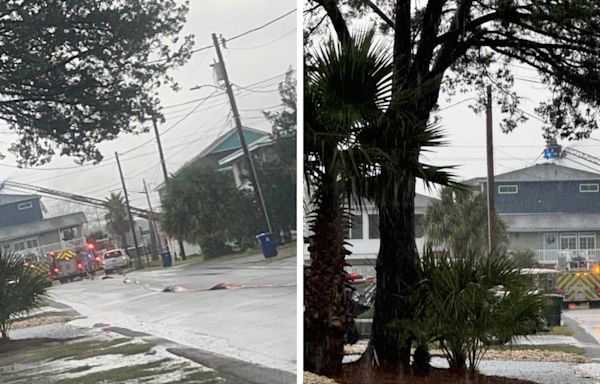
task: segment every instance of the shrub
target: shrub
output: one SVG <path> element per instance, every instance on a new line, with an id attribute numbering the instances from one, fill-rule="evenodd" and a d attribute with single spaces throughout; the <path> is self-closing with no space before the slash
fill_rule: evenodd
<path id="1" fill-rule="evenodd" d="M 427 372 L 423 365 L 427 363 L 428 355 L 425 346 L 432 341 L 437 340 L 451 368 L 458 370 L 466 370 L 467 366 L 474 371 L 489 345 L 489 340 L 509 341 L 515 336 L 527 334 L 539 328 L 542 323 L 543 302 L 540 296 L 530 292 L 529 279 L 521 274 L 507 255 L 493 255 L 483 258 L 475 254 L 469 254 L 459 258 L 452 257 L 447 253 L 434 253 L 428 250 L 423 257 L 420 282 L 411 290 L 413 297 L 421 302 L 415 313 L 414 324 L 402 324 L 418 347 L 419 356 L 415 356 L 416 373 Z"/>
<path id="2" fill-rule="evenodd" d="M 203 256 L 208 259 L 215 258 L 226 254 L 231 253 L 231 248 L 226 243 L 226 236 L 222 233 L 215 233 L 201 237 L 199 243 L 201 247 Z"/>
<path id="3" fill-rule="evenodd" d="M 12 253 L 0 251 L 0 342 L 8 340 L 8 333 L 16 315 L 27 314 L 39 306 L 41 299 L 45 294 L 48 283 L 47 270 L 35 266 L 31 264 L 26 266 L 20 257 Z"/>

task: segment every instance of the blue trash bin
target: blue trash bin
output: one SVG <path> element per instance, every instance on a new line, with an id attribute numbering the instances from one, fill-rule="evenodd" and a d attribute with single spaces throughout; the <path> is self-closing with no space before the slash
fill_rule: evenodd
<path id="1" fill-rule="evenodd" d="M 165 251 L 161 253 L 161 257 L 163 265 L 163 267 L 168 267 L 172 265 L 172 257 L 170 253 L 170 251 Z"/>
<path id="2" fill-rule="evenodd" d="M 270 258 L 278 255 L 277 251 L 275 239 L 272 233 L 263 233 L 256 236 L 256 238 L 260 244 L 262 252 L 265 258 Z"/>

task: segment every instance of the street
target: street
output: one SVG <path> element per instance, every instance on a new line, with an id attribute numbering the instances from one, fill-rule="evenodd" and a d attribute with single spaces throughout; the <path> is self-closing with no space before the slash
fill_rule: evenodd
<path id="1" fill-rule="evenodd" d="M 110 326 L 136 332 L 141 332 L 214 355 L 223 356 L 265 367 L 296 374 L 296 259 L 292 257 L 280 260 L 265 260 L 260 254 L 239 259 L 178 266 L 144 272 L 133 272 L 126 275 L 115 274 L 103 279 L 85 280 L 62 285 L 55 285 L 50 291 L 51 299 L 71 307 L 84 317 L 71 324 L 88 327 Z M 207 290 L 219 283 L 231 284 L 232 289 Z M 176 286 L 172 292 L 162 292 L 168 286 Z"/>

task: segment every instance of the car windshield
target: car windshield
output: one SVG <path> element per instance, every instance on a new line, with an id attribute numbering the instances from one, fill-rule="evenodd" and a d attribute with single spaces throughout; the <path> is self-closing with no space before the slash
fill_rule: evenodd
<path id="1" fill-rule="evenodd" d="M 106 259 L 115 258 L 119 257 L 123 255 L 121 251 L 112 251 L 114 252 L 109 252 L 105 254 L 104 258 Z"/>

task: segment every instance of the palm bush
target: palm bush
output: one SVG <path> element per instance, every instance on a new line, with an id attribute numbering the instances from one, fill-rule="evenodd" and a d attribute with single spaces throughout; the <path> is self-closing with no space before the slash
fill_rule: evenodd
<path id="1" fill-rule="evenodd" d="M 403 324 L 403 328 L 413 334 L 409 335 L 421 345 L 420 356 L 415 356 L 415 363 L 423 364 L 423 359 L 427 359 L 427 352 L 422 350 L 423 345 L 434 340 L 438 342 L 451 368 L 461 371 L 467 370 L 475 371 L 483 355 L 489 347 L 491 341 L 507 342 L 516 336 L 528 334 L 540 328 L 543 320 L 543 303 L 541 295 L 532 292 L 529 279 L 520 273 L 507 254 L 494 254 L 484 257 L 477 253 L 464 254 L 459 257 L 453 257 L 447 252 L 433 252 L 428 248 L 422 261 L 419 281 L 412 290 L 414 299 L 421 303 L 412 324 Z M 424 372 L 423 367 L 418 367 L 417 371 Z"/>
<path id="2" fill-rule="evenodd" d="M 25 265 L 21 257 L 12 253 L 0 250 L 0 342 L 6 342 L 8 339 L 8 333 L 13 322 L 16 316 L 29 313 L 40 305 L 42 299 L 45 295 L 48 284 L 47 270 L 39 267 L 36 267 L 31 264 Z"/>

